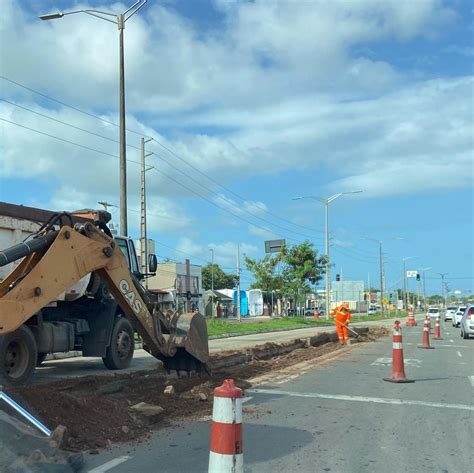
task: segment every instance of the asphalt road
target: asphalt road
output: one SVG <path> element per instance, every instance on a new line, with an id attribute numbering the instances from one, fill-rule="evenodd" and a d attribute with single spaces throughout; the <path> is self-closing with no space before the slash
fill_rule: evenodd
<path id="1" fill-rule="evenodd" d="M 356 345 L 340 351 L 336 359 L 310 369 L 298 377 L 254 387 L 246 393 L 247 401 L 244 405 L 244 445 L 245 471 L 262 473 L 291 472 L 465 472 L 472 471 L 474 411 L 473 395 L 474 381 L 473 353 L 474 340 L 461 340 L 458 329 L 443 325 L 443 340 L 433 341 L 434 350 L 424 350 L 416 347 L 421 341 L 422 327 L 404 328 L 405 372 L 416 382 L 411 384 L 396 384 L 384 382 L 382 378 L 391 375 L 391 337 L 370 344 Z M 179 423 L 155 433 L 149 440 L 133 445 L 118 445 L 98 455 L 86 455 L 86 470 L 92 473 L 161 472 L 207 472 L 210 422 L 206 419 Z"/>
<path id="2" fill-rule="evenodd" d="M 86 358 L 80 357 L 74 357 L 44 362 L 36 371 L 33 383 L 42 383 L 60 379 L 86 376 L 91 375 L 115 375 L 115 371 L 107 370 L 104 366 L 101 358 L 95 357 Z M 210 353 L 215 353 L 220 351 L 244 349 L 271 342 L 279 343 L 300 338 L 308 338 L 320 333 L 334 330 L 334 326 L 326 326 L 275 332 L 263 333 L 209 340 Z M 123 373 L 156 368 L 162 364 L 144 350 L 140 349 L 135 351 L 131 367 L 119 372 Z M 393 320 L 361 322 L 350 325 L 355 328 L 359 325 L 368 326 L 393 325 Z"/>

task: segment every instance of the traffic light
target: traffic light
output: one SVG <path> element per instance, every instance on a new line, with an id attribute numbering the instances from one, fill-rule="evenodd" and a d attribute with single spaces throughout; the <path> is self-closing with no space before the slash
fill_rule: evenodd
<path id="1" fill-rule="evenodd" d="M 418 272 L 416 276 L 416 281 L 420 281 L 421 277 L 420 279 L 420 275 Z"/>
<path id="2" fill-rule="evenodd" d="M 336 281 L 340 281 L 340 274 L 336 274 Z"/>

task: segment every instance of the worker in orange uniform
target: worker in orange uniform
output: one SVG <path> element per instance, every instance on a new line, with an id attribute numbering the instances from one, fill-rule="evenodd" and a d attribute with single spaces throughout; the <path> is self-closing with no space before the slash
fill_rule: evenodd
<path id="1" fill-rule="evenodd" d="M 347 303 L 343 303 L 331 311 L 331 317 L 335 319 L 335 324 L 338 335 L 339 340 L 341 344 L 348 344 L 349 340 L 348 333 L 348 326 L 351 319 L 351 314 Z"/>

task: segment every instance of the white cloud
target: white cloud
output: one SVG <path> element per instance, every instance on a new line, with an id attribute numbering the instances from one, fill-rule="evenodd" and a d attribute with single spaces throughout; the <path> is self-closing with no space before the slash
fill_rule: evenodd
<path id="1" fill-rule="evenodd" d="M 328 2 L 272 1 L 240 2 L 214 2 L 225 17 L 219 29 L 198 32 L 194 24 L 166 5 L 150 3 L 127 23 L 126 42 L 127 127 L 153 137 L 217 181 L 297 169 L 313 172 L 328 166 L 336 176 L 332 186 L 362 187 L 365 196 L 414 192 L 470 185 L 472 140 L 472 77 L 413 82 L 391 64 L 389 58 L 362 52 L 381 41 L 410 41 L 420 37 L 429 38 L 450 25 L 456 14 L 440 0 L 406 1 L 353 0 Z M 2 74 L 117 123 L 117 30 L 109 23 L 83 15 L 72 15 L 57 21 L 40 22 L 13 0 L 2 0 L 1 36 L 3 45 L 1 66 Z M 63 193 L 73 196 L 74 202 L 94 206 L 97 200 L 108 199 L 116 203 L 118 192 L 118 159 L 96 153 L 2 122 L 2 134 L 0 171 L 4 178 L 25 177 L 38 179 L 52 195 L 51 205 L 65 204 Z M 197 198 L 193 191 L 212 199 L 204 186 L 216 189 L 215 185 L 152 142 L 147 147 L 172 164 L 152 156 L 148 162 L 158 168 L 146 174 L 151 212 L 170 219 L 178 214 L 184 221 L 165 228 L 179 230 L 190 223 L 175 199 Z M 116 140 L 117 128 L 52 103 L 1 80 L 2 95 L 34 110 Z M 117 156 L 118 144 L 88 135 L 0 101 L 1 117 Z M 249 216 L 248 212 L 266 218 L 262 202 L 215 199 L 218 204 L 267 228 L 267 223 Z M 131 206 L 138 210 L 139 166 L 131 162 L 127 168 Z M 275 233 L 250 225 L 249 232 L 273 239 Z M 139 147 L 139 135 L 128 133 L 128 143 Z M 128 160 L 139 161 L 139 150 L 128 149 Z M 430 179 L 405 179 L 405 175 L 420 175 L 420 171 Z M 186 178 L 172 167 L 184 170 L 194 179 Z M 157 232 L 165 226 L 158 217 Z M 177 183 L 165 178 L 161 171 L 173 177 Z M 121 10 L 124 5 L 114 4 L 113 9 Z"/>
<path id="2" fill-rule="evenodd" d="M 179 239 L 176 249 L 178 250 L 177 259 L 189 257 L 195 265 L 200 264 L 204 265 L 211 261 L 210 247 L 214 249 L 214 262 L 219 265 L 227 272 L 233 271 L 237 263 L 237 243 L 228 241 L 220 243 L 214 243 L 212 242 L 207 245 L 202 245 L 187 237 L 183 237 Z M 241 259 L 244 255 L 251 256 L 255 256 L 259 249 L 254 245 L 244 243 L 240 245 L 240 249 Z M 201 258 L 195 261 L 191 259 L 196 258 Z"/>

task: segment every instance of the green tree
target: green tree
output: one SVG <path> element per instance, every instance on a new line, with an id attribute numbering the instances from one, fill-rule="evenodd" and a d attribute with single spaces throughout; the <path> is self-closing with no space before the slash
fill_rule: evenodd
<path id="1" fill-rule="evenodd" d="M 283 288 L 283 293 L 288 296 L 293 297 L 297 300 L 299 294 L 303 294 L 311 291 L 312 286 L 315 286 L 322 278 L 325 271 L 326 257 L 320 256 L 312 243 L 307 241 L 298 245 L 288 246 L 284 246 L 280 253 L 282 264 L 282 272 L 284 284 Z"/>
<path id="2" fill-rule="evenodd" d="M 266 255 L 263 259 L 259 260 L 250 258 L 245 255 L 244 263 L 249 271 L 252 273 L 255 280 L 250 287 L 260 289 L 265 292 L 269 292 L 281 289 L 283 283 L 283 279 L 281 275 L 275 274 L 276 268 L 280 260 L 279 255 L 274 256 Z"/>
<path id="3" fill-rule="evenodd" d="M 319 256 L 317 251 L 310 242 L 305 242 L 298 245 L 290 246 L 283 246 L 280 252 L 274 256 L 267 255 L 262 259 L 259 260 L 246 257 L 244 261 L 247 268 L 254 276 L 255 281 L 252 285 L 253 288 L 259 288 L 265 291 L 277 290 L 283 296 L 296 298 L 298 292 L 302 293 L 310 291 L 312 286 L 318 283 L 324 273 L 326 260 L 324 256 Z"/>
<path id="4" fill-rule="evenodd" d="M 214 290 L 225 289 L 231 289 L 237 287 L 238 277 L 236 274 L 228 274 L 223 271 L 217 264 L 208 264 L 202 267 L 202 283 L 204 290 L 210 290 L 212 287 L 212 272 L 214 277 Z M 213 265 L 213 271 L 211 270 Z"/>

